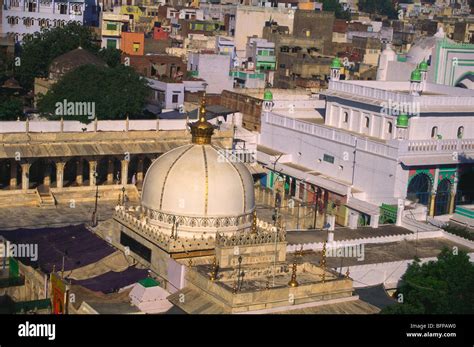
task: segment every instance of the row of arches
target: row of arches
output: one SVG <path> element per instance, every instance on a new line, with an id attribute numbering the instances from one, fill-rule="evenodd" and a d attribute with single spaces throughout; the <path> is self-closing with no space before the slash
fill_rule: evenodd
<path id="1" fill-rule="evenodd" d="M 407 199 L 417 202 L 424 205 L 429 206 L 431 197 L 434 191 L 435 196 L 434 205 L 434 215 L 441 215 L 451 213 L 450 208 L 451 198 L 454 199 L 454 205 L 469 204 L 474 203 L 474 172 L 469 172 L 460 176 L 456 190 L 454 190 L 453 183 L 447 178 L 442 179 L 438 182 L 435 190 L 433 190 L 433 181 L 431 177 L 425 173 L 418 173 L 412 178 L 408 186 L 407 193 Z"/>
<path id="2" fill-rule="evenodd" d="M 72 157 L 63 161 L 59 161 L 48 158 L 39 158 L 34 160 L 29 163 L 28 171 L 26 176 L 22 175 L 22 164 L 9 159 L 0 161 L 0 189 L 20 189 L 22 186 L 22 179 L 27 176 L 28 182 L 28 189 L 42 188 L 47 187 L 58 187 L 58 163 L 62 163 L 63 167 L 62 172 L 62 187 L 68 187 L 86 185 L 90 185 L 90 163 L 91 159 L 80 157 Z M 95 171 L 97 172 L 96 181 L 97 185 L 112 184 L 120 184 L 123 182 L 122 177 L 122 158 L 114 156 L 106 156 L 96 159 L 96 166 Z M 131 156 L 128 165 L 126 183 L 137 183 L 141 180 L 156 156 Z"/>

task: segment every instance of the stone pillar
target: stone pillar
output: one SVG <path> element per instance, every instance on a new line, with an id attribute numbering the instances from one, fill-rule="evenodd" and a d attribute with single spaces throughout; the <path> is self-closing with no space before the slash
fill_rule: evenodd
<path id="1" fill-rule="evenodd" d="M 77 164 L 76 171 L 76 182 L 78 186 L 81 186 L 83 183 L 83 161 L 84 160 L 80 159 L 75 163 Z"/>
<path id="2" fill-rule="evenodd" d="M 430 217 L 434 217 L 435 210 L 436 192 L 432 192 L 430 197 L 429 210 L 429 215 Z"/>
<path id="3" fill-rule="evenodd" d="M 15 160 L 11 160 L 10 180 L 10 189 L 16 189 L 18 183 L 17 178 L 17 163 Z"/>
<path id="4" fill-rule="evenodd" d="M 29 172 L 31 165 L 30 163 L 23 163 L 22 165 L 21 163 L 22 177 L 22 190 L 26 190 L 29 189 Z"/>
<path id="5" fill-rule="evenodd" d="M 63 188 L 64 184 L 64 174 L 65 162 L 56 162 L 56 172 L 57 188 Z"/>
<path id="6" fill-rule="evenodd" d="M 454 181 L 451 187 L 450 202 L 449 210 L 449 214 L 453 214 L 455 210 L 455 205 L 457 190 L 458 180 L 457 171 L 456 174 L 454 178 Z M 458 168 L 457 169 L 458 171 Z"/>
<path id="7" fill-rule="evenodd" d="M 395 224 L 398 226 L 402 226 L 402 219 L 405 206 L 405 204 L 404 199 L 398 199 L 397 211 L 396 222 Z"/>
<path id="8" fill-rule="evenodd" d="M 379 224 L 380 215 L 376 214 L 377 215 L 371 215 L 370 224 L 371 227 L 374 228 L 378 228 Z"/>
<path id="9" fill-rule="evenodd" d="M 124 187 L 127 184 L 128 180 L 128 171 L 129 161 L 124 159 L 124 160 L 121 161 L 121 183 Z"/>
<path id="10" fill-rule="evenodd" d="M 109 159 L 108 161 L 107 174 L 107 183 L 108 185 L 112 185 L 114 180 L 114 161 L 113 159 Z"/>
<path id="11" fill-rule="evenodd" d="M 454 213 L 455 205 L 456 194 L 454 190 L 453 189 L 450 193 L 450 201 L 448 214 L 453 214 Z"/>
<path id="12" fill-rule="evenodd" d="M 96 178 L 95 174 L 97 169 L 97 161 L 95 160 L 89 160 L 89 186 L 93 186 L 96 185 Z"/>

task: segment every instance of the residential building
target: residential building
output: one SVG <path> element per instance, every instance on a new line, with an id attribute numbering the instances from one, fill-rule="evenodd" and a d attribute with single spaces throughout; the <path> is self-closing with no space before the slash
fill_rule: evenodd
<path id="1" fill-rule="evenodd" d="M 468 189 L 474 168 L 474 122 L 473 117 L 474 91 L 429 83 L 422 84 L 419 71 L 413 74 L 412 81 L 340 81 L 336 78 L 331 80 L 328 90 L 321 94 L 327 99 L 323 110 L 308 106 L 301 102 L 294 102 L 293 107 L 270 100 L 263 110 L 258 158 L 272 172 L 264 184 L 270 188 L 278 181 L 285 183 L 283 188 L 286 195 L 305 201 L 318 201 L 325 206 L 330 202 L 338 206 L 335 213 L 338 223 L 354 227 L 361 224 L 377 226 L 384 206 L 391 205 L 398 214 L 407 209 L 420 214 L 413 218 L 421 219 L 430 216 L 452 213 L 456 205 L 473 203 L 474 195 Z M 423 88 L 421 92 L 412 93 L 419 85 Z"/>
<path id="2" fill-rule="evenodd" d="M 136 32 L 122 32 L 121 35 L 122 38 L 121 47 L 122 52 L 129 55 L 135 55 L 139 56 L 144 55 L 144 45 L 145 41 L 144 33 Z"/>
<path id="3" fill-rule="evenodd" d="M 233 80 L 230 75 L 230 61 L 231 57 L 229 55 L 225 55 L 201 53 L 189 53 L 187 68 L 191 75 L 191 76 L 202 79 L 208 84 L 207 91 L 212 94 L 215 93 L 221 93 L 224 89 L 233 89 Z"/>
<path id="4" fill-rule="evenodd" d="M 128 31 L 129 21 L 129 17 L 126 15 L 111 13 L 107 13 L 102 13 L 101 34 L 102 39 L 101 44 L 101 48 L 110 48 L 121 49 L 122 32 Z"/>
<path id="5" fill-rule="evenodd" d="M 4 0 L 2 15 L 2 33 L 12 37 L 17 41 L 21 41 L 25 35 L 32 34 L 36 32 L 40 32 L 42 28 L 50 28 L 61 27 L 70 22 L 77 22 L 84 25 L 99 27 L 99 8 L 96 0 L 74 0 L 46 2 L 33 0 Z"/>

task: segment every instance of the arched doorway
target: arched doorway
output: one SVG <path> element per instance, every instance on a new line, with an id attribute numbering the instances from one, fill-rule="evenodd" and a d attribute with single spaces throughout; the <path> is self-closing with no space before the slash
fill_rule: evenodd
<path id="1" fill-rule="evenodd" d="M 128 182 L 131 183 L 136 183 L 137 179 L 138 168 L 139 164 L 139 160 L 142 159 L 138 156 L 136 155 L 132 157 L 129 162 L 128 173 Z"/>
<path id="2" fill-rule="evenodd" d="M 55 163 L 44 158 L 40 158 L 35 160 L 30 167 L 29 174 L 29 188 L 32 189 L 37 188 L 43 190 L 56 186 L 56 170 Z M 49 185 L 47 179 L 49 177 Z"/>
<path id="3" fill-rule="evenodd" d="M 111 185 L 114 184 L 120 184 L 121 163 L 119 159 L 113 156 L 107 156 L 100 159 L 97 164 L 97 174 L 98 172 L 97 183 L 98 185 L 107 184 Z"/>
<path id="4" fill-rule="evenodd" d="M 456 203 L 460 205 L 473 204 L 474 202 L 474 171 L 470 171 L 472 172 L 467 172 L 461 175 L 458 182 L 457 189 L 457 194 Z"/>
<path id="5" fill-rule="evenodd" d="M 441 180 L 438 184 L 435 201 L 435 215 L 440 215 L 447 214 L 449 211 L 449 203 L 451 188 L 451 182 L 446 178 L 442 180 Z"/>
<path id="6" fill-rule="evenodd" d="M 143 173 L 144 177 L 145 175 L 152 163 L 152 159 L 148 157 L 145 157 L 143 163 Z"/>
<path id="7" fill-rule="evenodd" d="M 423 173 L 417 173 L 411 180 L 408 186 L 407 193 L 407 199 L 424 205 L 428 205 L 429 201 L 430 194 L 432 189 L 432 183 L 430 178 L 427 174 Z"/>
<path id="8" fill-rule="evenodd" d="M 79 159 L 77 158 L 70 158 L 65 164 L 64 170 L 63 185 L 65 187 L 73 186 L 76 185 L 77 170 L 77 166 Z"/>

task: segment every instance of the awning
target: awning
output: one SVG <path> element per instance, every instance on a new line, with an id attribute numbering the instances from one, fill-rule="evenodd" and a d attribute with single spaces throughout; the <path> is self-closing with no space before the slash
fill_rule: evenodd
<path id="1" fill-rule="evenodd" d="M 409 166 L 417 166 L 432 165 L 449 164 L 470 163 L 474 163 L 474 158 L 467 156 L 462 156 L 462 153 L 459 153 L 457 160 L 454 159 L 453 154 L 448 154 L 444 155 L 442 154 L 435 156 L 417 156 L 402 158 L 399 159 L 404 165 Z"/>
<path id="2" fill-rule="evenodd" d="M 364 213 L 371 216 L 380 214 L 380 210 L 379 206 L 370 203 L 365 201 L 350 197 L 345 205 L 351 209 Z"/>

